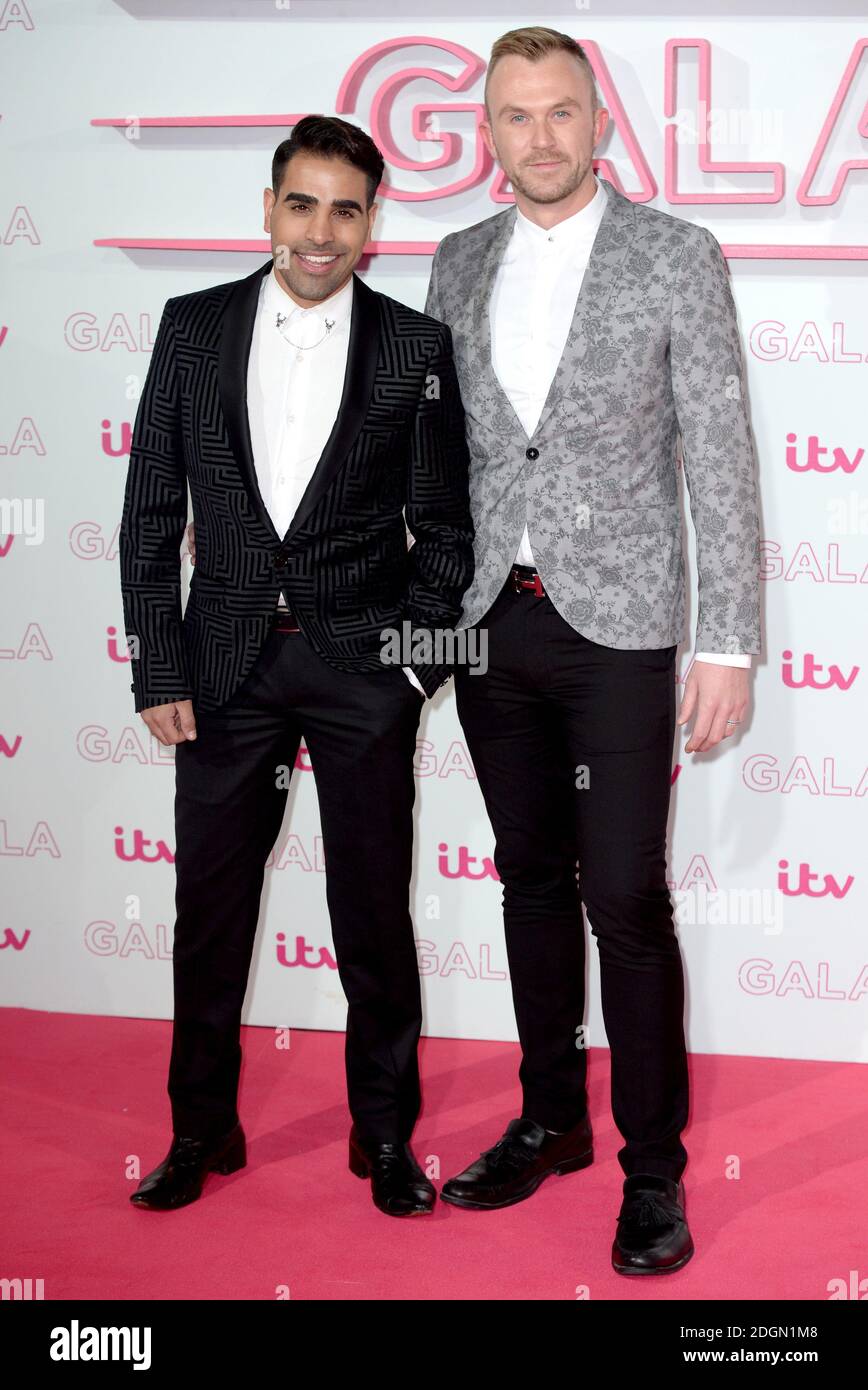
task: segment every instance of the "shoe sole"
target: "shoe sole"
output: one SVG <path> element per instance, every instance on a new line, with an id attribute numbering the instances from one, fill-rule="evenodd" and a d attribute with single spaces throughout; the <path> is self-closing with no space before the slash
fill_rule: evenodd
<path id="1" fill-rule="evenodd" d="M 246 1140 L 242 1138 L 240 1142 L 236 1144 L 220 1158 L 219 1162 L 209 1166 L 203 1179 L 203 1190 L 209 1174 L 214 1173 L 228 1175 L 245 1167 L 247 1162 L 246 1153 Z M 181 1209 L 200 1199 L 202 1191 L 184 1201 L 167 1206 L 150 1203 L 144 1200 L 134 1200 L 138 1194 L 133 1194 L 130 1200 L 132 1205 L 137 1209 L 159 1211 L 172 1211 Z"/>
<path id="2" fill-rule="evenodd" d="M 646 1267 L 627 1265 L 618 1265 L 613 1258 L 612 1265 L 614 1270 L 620 1274 L 627 1275 L 650 1275 L 667 1274 L 683 1268 L 689 1261 L 695 1252 L 695 1247 L 691 1244 L 690 1248 L 681 1259 L 671 1265 L 656 1267 Z"/>
<path id="3" fill-rule="evenodd" d="M 582 1154 L 565 1161 L 538 1175 L 527 1188 L 521 1192 L 499 1202 L 483 1202 L 469 1198 L 448 1194 L 443 1191 L 439 1193 L 440 1200 L 449 1204 L 467 1209 L 486 1210 L 498 1210 L 518 1203 L 532 1196 L 547 1178 L 554 1175 L 565 1175 L 588 1167 L 593 1161 L 593 1148 Z"/>

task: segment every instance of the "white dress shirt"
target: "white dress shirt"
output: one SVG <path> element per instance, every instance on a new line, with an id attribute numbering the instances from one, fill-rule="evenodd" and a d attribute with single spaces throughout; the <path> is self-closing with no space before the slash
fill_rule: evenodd
<path id="1" fill-rule="evenodd" d="M 494 370 L 528 436 L 532 435 L 537 425 L 572 324 L 579 292 L 606 203 L 605 188 L 597 179 L 595 195 L 581 210 L 546 230 L 516 209 L 514 229 L 497 272 L 490 303 L 491 352 Z M 751 655 L 696 653 L 696 659 L 734 666 L 751 666 Z M 536 568 L 526 525 L 515 558 L 515 563 Z"/>
<path id="2" fill-rule="evenodd" d="M 309 308 L 300 307 L 279 281 L 274 266 L 263 276 L 248 362 L 247 381 L 248 416 L 256 476 L 263 502 L 281 539 L 286 534 L 328 439 L 338 413 L 346 373 L 353 294 L 352 276 L 333 296 Z M 424 694 L 424 690 L 410 669 L 403 668 L 414 686 Z"/>
<path id="3" fill-rule="evenodd" d="M 274 267 L 263 277 L 248 364 L 247 389 L 251 440 L 257 479 L 264 504 L 281 539 L 285 535 L 335 422 L 345 379 L 353 292 L 352 278 L 329 299 L 308 309 L 300 307 L 278 281 Z M 277 316 L 284 318 L 283 332 L 276 325 Z"/>

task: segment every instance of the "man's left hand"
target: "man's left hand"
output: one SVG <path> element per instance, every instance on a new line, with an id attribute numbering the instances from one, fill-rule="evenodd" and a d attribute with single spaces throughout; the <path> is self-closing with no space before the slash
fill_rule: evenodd
<path id="1" fill-rule="evenodd" d="M 686 753 L 708 751 L 723 739 L 732 735 L 745 718 L 749 703 L 749 669 L 695 660 L 688 674 L 677 720 L 678 725 L 686 723 L 695 712 L 696 719 L 685 749 Z M 738 722 L 728 724 L 728 720 Z"/>

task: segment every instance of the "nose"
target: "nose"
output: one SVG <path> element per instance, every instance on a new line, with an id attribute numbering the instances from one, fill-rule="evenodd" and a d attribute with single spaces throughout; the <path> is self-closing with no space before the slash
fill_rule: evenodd
<path id="1" fill-rule="evenodd" d="M 332 236 L 332 231 L 327 214 L 315 217 L 307 229 L 308 238 L 319 246 L 331 240 Z"/>

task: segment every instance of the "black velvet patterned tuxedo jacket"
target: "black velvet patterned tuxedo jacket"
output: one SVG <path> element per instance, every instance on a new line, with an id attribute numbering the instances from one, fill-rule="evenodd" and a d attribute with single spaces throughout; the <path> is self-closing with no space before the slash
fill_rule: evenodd
<path id="1" fill-rule="evenodd" d="M 315 651 L 339 670 L 381 670 L 382 630 L 411 622 L 413 632 L 454 627 L 461 613 L 461 598 L 473 575 L 473 528 L 468 505 L 468 453 L 449 328 L 367 287 L 355 276 L 345 381 L 337 420 L 285 537 L 276 533 L 257 486 L 246 405 L 247 368 L 261 280 L 271 269 L 271 259 L 248 278 L 167 300 L 134 426 L 119 542 L 124 619 L 131 659 L 136 710 L 189 697 L 200 710 L 219 708 L 247 676 L 266 637 L 281 588 Z M 179 555 L 187 520 L 188 482 L 196 534 L 196 560 L 186 609 L 182 618 Z M 409 661 L 429 697 L 449 677 L 447 666 Z M 408 550 L 404 517 L 416 541 Z"/>

